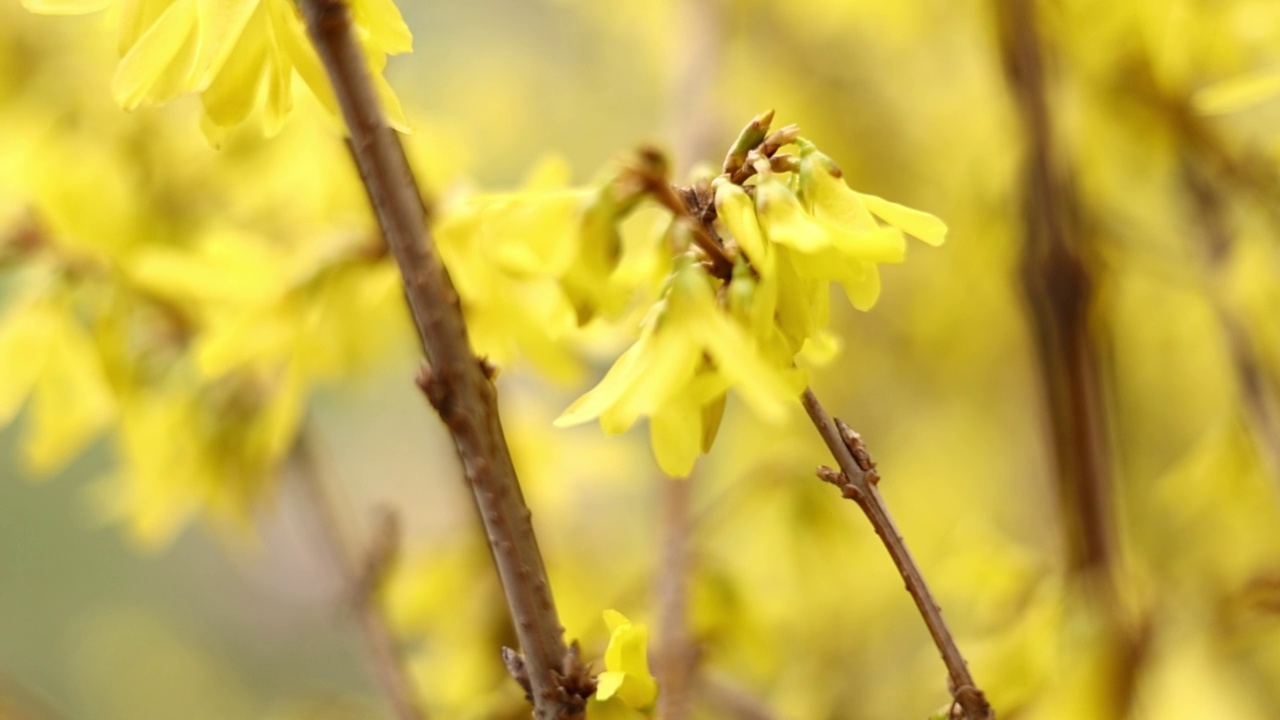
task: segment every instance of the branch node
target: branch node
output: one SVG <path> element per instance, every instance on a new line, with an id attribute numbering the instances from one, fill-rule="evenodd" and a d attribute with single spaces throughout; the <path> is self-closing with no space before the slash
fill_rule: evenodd
<path id="1" fill-rule="evenodd" d="M 873 485 L 878 484 L 880 478 L 876 469 L 876 464 L 872 459 L 860 434 L 855 431 L 839 418 L 833 418 L 843 442 L 849 450 L 858 466 L 865 474 L 867 481 Z"/>
<path id="2" fill-rule="evenodd" d="M 995 715 L 983 692 L 975 686 L 967 684 L 952 689 L 952 699 L 949 715 L 952 720 L 994 720 Z M 948 685 L 952 685 L 949 680 Z"/>
<path id="3" fill-rule="evenodd" d="M 511 677 L 524 689 L 526 700 L 532 702 L 532 690 L 527 668 L 523 657 L 514 649 L 504 646 L 501 650 L 502 661 Z"/>
<path id="4" fill-rule="evenodd" d="M 488 356 L 483 356 L 477 359 L 482 372 L 486 379 L 492 382 L 496 380 L 500 370 L 498 366 L 492 362 Z"/>
<path id="5" fill-rule="evenodd" d="M 576 640 L 570 643 L 566 651 L 563 662 L 564 673 L 559 677 L 562 704 L 580 712 L 585 710 L 587 701 L 595 692 L 597 683 L 590 673 L 590 668 L 582 661 L 580 647 Z"/>
<path id="6" fill-rule="evenodd" d="M 415 377 L 415 383 L 423 392 L 431 404 L 442 418 L 447 422 L 452 413 L 453 408 L 451 384 L 440 373 L 433 371 L 431 367 L 424 363 Z"/>

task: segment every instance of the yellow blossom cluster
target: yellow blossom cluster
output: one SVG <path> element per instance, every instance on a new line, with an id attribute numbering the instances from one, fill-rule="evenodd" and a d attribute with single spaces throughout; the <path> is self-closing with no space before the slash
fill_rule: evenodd
<path id="1" fill-rule="evenodd" d="M 784 420 L 807 381 L 795 361 L 801 353 L 830 343 L 824 335 L 829 316 L 829 285 L 839 282 L 853 306 L 869 310 L 880 294 L 877 264 L 901 262 L 905 256 L 905 233 L 937 246 L 945 239 L 946 226 L 934 216 L 849 188 L 834 162 L 801 137 L 794 142 L 799 158 L 776 173 L 769 157 L 755 156 L 756 173 L 746 182 L 735 182 L 728 171 L 705 186 L 714 196 L 715 219 L 707 235 L 734 266 L 731 274 L 718 276 L 697 244 L 677 249 L 670 274 L 660 298 L 642 322 L 639 339 L 615 363 L 599 384 L 568 408 L 556 422 L 565 427 L 598 418 L 605 433 L 620 433 L 647 416 L 653 453 L 662 469 L 672 476 L 688 475 L 700 454 L 708 452 L 717 433 L 727 391 L 732 387 L 760 417 L 776 423 Z M 692 219 L 676 216 L 673 227 Z"/>

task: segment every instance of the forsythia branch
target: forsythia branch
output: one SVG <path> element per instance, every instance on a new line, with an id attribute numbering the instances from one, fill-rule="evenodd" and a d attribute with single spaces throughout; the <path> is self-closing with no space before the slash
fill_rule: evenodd
<path id="1" fill-rule="evenodd" d="M 481 361 L 472 354 L 457 295 L 426 226 L 421 195 L 396 133 L 388 125 L 352 28 L 350 9 L 342 0 L 299 0 L 310 36 L 331 81 L 351 139 L 352 151 L 382 231 L 403 276 L 406 295 L 428 364 L 418 382 L 451 433 L 491 548 L 520 645 L 536 719 L 549 720 L 581 717 L 592 682 L 566 645 L 543 562 L 499 418 L 495 388 Z"/>
<path id="2" fill-rule="evenodd" d="M 855 500 L 863 511 L 884 544 L 916 604 L 948 670 L 950 692 L 966 720 L 990 720 L 994 713 L 969 671 L 966 663 L 919 568 L 891 517 L 877 488 L 879 477 L 860 437 L 839 419 L 832 419 L 810 388 L 801 396 L 806 411 L 840 468 L 838 472 L 830 468 L 820 468 L 818 477 L 841 488 L 844 497 Z"/>

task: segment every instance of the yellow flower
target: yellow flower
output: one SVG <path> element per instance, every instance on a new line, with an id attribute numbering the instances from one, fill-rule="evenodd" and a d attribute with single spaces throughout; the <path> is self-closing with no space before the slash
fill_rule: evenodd
<path id="1" fill-rule="evenodd" d="M 5 371 L 0 374 L 0 426 L 7 424 L 30 397 L 31 416 L 24 444 L 27 466 L 35 473 L 46 474 L 59 470 L 102 431 L 115 416 L 116 402 L 107 381 L 98 350 L 92 338 L 75 315 L 69 299 L 52 296 L 35 296 L 15 301 L 0 321 L 0 357 L 5 358 Z"/>
<path id="2" fill-rule="evenodd" d="M 226 129 L 241 123 L 261 105 L 265 132 L 275 134 L 293 106 L 292 81 L 295 71 L 330 112 L 337 113 L 336 101 L 294 3 L 289 0 L 24 0 L 24 5 L 33 12 L 49 14 L 82 14 L 115 7 L 118 24 L 120 61 L 112 85 L 114 97 L 124 109 L 163 103 L 185 93 L 200 93 L 206 112 L 206 130 L 215 141 Z M 381 76 L 387 54 L 410 52 L 413 39 L 392 0 L 351 0 L 352 13 L 374 77 L 393 124 L 403 130 L 405 123 L 399 103 Z"/>
<path id="3" fill-rule="evenodd" d="M 611 609 L 604 612 L 604 619 L 611 633 L 605 656 L 605 670 L 597 678 L 596 699 L 603 701 L 616 697 L 633 709 L 642 710 L 651 707 L 656 699 L 658 690 L 656 682 L 649 670 L 647 655 L 648 629 L 644 626 L 633 623 L 620 613 Z"/>
<path id="4" fill-rule="evenodd" d="M 795 278 L 780 277 L 780 282 L 789 289 L 781 292 L 781 305 L 825 293 L 825 282 L 840 282 L 853 306 L 866 311 L 877 301 L 880 290 L 877 263 L 901 263 L 905 257 L 904 231 L 936 246 L 944 241 L 947 227 L 936 217 L 874 196 L 855 192 L 844 183 L 836 165 L 806 140 L 800 140 L 800 167 L 795 180 L 799 193 L 774 173 L 763 172 L 755 188 L 757 218 L 769 244 L 780 246 L 773 254 L 786 259 L 770 258 L 767 264 L 756 269 L 769 273 L 775 265 L 780 276 L 794 271 Z M 721 219 L 750 257 L 753 252 L 750 246 L 758 244 L 753 227 L 744 218 L 736 192 L 722 186 L 717 192 L 717 206 L 731 211 Z M 811 336 L 813 325 L 805 316 L 804 308 L 794 306 L 779 310 L 789 316 L 788 334 L 799 343 Z M 818 287 L 798 281 L 823 281 Z M 768 246 L 753 253 L 763 256 Z"/>
<path id="5" fill-rule="evenodd" d="M 753 201 L 744 189 L 722 177 L 715 182 L 715 205 L 719 222 L 727 229 L 729 234 L 751 262 L 752 266 L 763 275 L 771 275 L 773 271 L 774 259 L 771 247 L 765 240 L 763 231 L 760 226 Z"/>
<path id="6" fill-rule="evenodd" d="M 854 191 L 843 181 L 841 172 L 834 162 L 810 143 L 800 139 L 801 166 L 799 174 L 799 188 L 808 209 L 819 221 L 846 228 L 853 233 L 852 242 L 847 251 L 864 259 L 884 263 L 902 262 L 905 252 L 900 231 L 916 237 L 933 246 L 940 246 L 945 240 L 948 226 L 935 216 L 871 195 Z M 890 227 L 880 227 L 872 215 L 886 222 Z"/>
<path id="7" fill-rule="evenodd" d="M 703 410 L 719 402 L 727 389 L 733 387 L 756 413 L 772 423 L 784 420 L 802 385 L 784 368 L 772 367 L 756 348 L 748 331 L 717 306 L 710 276 L 699 266 L 684 258 L 671 278 L 665 298 L 650 312 L 638 341 L 619 358 L 598 385 L 573 403 L 555 422 L 560 427 L 582 423 L 598 417 L 606 434 L 622 433 L 643 415 L 650 418 L 650 436 L 655 456 L 663 470 L 673 476 L 687 475 L 700 453 L 710 445 L 710 417 Z"/>

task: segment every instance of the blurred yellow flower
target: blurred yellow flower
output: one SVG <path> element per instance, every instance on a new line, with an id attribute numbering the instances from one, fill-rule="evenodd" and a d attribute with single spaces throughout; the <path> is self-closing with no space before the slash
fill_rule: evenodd
<path id="1" fill-rule="evenodd" d="M 562 428 L 599 418 L 604 432 L 612 434 L 626 430 L 642 416 L 650 418 L 650 436 L 655 456 L 664 472 L 674 476 L 687 475 L 697 458 L 710 444 L 706 408 L 715 406 L 732 386 L 760 416 L 777 423 L 782 421 L 802 388 L 784 369 L 771 366 L 757 351 L 747 330 L 733 320 L 717 306 L 710 278 L 702 267 L 685 258 L 670 279 L 665 299 L 649 314 L 639 340 L 620 357 L 597 386 L 573 403 L 554 423 Z"/>
<path id="2" fill-rule="evenodd" d="M 0 320 L 0 358 L 5 358 L 5 370 L 0 375 L 0 426 L 7 425 L 29 396 L 32 411 L 24 447 L 28 467 L 37 474 L 49 474 L 61 468 L 78 453 L 116 417 L 116 402 L 109 386 L 93 339 L 76 318 L 69 298 L 49 296 L 15 302 Z"/>
<path id="3" fill-rule="evenodd" d="M 629 707 L 638 710 L 644 710 L 651 707 L 656 699 L 658 690 L 656 682 L 649 670 L 647 654 L 648 630 L 644 625 L 635 624 L 619 612 L 611 609 L 604 612 L 604 619 L 611 633 L 605 656 L 605 671 L 597 676 L 596 698 L 603 701 L 616 697 Z"/>
<path id="4" fill-rule="evenodd" d="M 145 104 L 160 104 L 187 93 L 200 93 L 206 114 L 206 130 L 215 141 L 228 129 L 245 121 L 255 108 L 262 107 L 262 125 L 267 135 L 277 132 L 293 106 L 292 82 L 295 71 L 328 110 L 337 114 L 336 102 L 318 57 L 308 40 L 297 6 L 289 0 L 23 0 L 25 7 L 36 13 L 70 15 L 113 9 L 118 26 L 118 50 L 121 56 L 112 84 L 114 99 L 128 111 Z M 407 127 L 398 101 L 381 76 L 387 55 L 409 52 L 413 46 L 410 33 L 392 0 L 351 0 L 351 9 L 366 56 L 393 125 L 400 129 Z"/>

